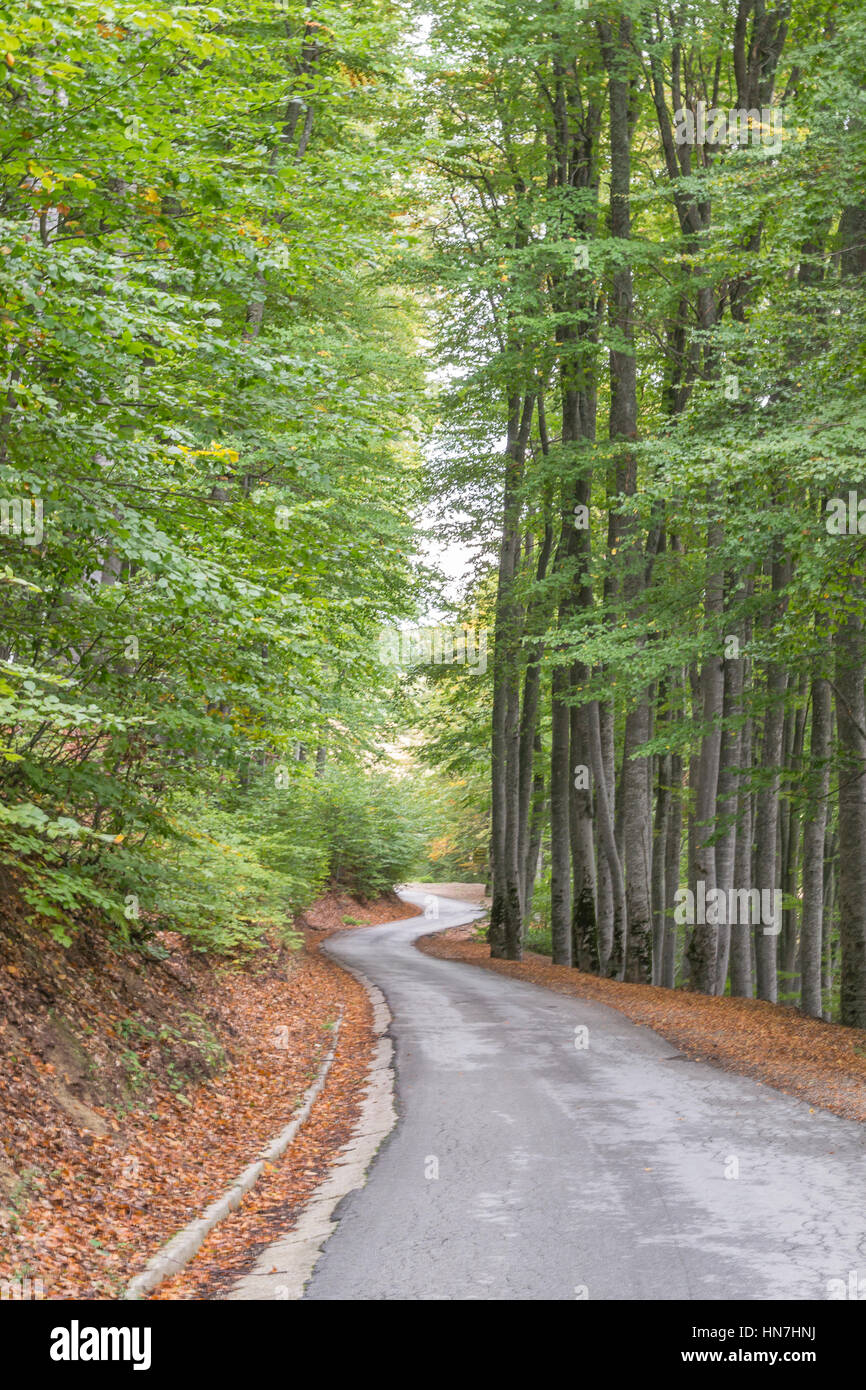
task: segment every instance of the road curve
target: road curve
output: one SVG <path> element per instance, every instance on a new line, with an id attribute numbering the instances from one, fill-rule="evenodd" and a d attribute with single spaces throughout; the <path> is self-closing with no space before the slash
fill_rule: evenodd
<path id="1" fill-rule="evenodd" d="M 823 1299 L 855 1269 L 866 1273 L 863 1220 L 864 1149 L 862 1128 L 747 1079 L 687 1060 L 661 1037 L 602 1004 L 570 998 L 472 966 L 429 958 L 412 945 L 421 934 L 472 920 L 467 904 L 439 898 L 439 922 L 416 918 L 333 937 L 326 947 L 337 959 L 357 968 L 384 992 L 393 1015 L 399 1121 L 371 1166 L 366 1183 L 336 1208 L 337 1228 L 325 1245 L 304 1296 L 316 1300 L 479 1299 Z"/>

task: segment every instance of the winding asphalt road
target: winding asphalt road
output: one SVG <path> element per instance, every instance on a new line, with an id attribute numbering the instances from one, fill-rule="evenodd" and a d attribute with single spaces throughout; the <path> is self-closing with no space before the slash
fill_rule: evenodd
<path id="1" fill-rule="evenodd" d="M 865 1145 L 861 1128 L 748 1079 L 688 1060 L 663 1038 L 603 1005 L 562 996 L 473 966 L 430 958 L 414 948 L 415 937 L 472 919 L 466 904 L 439 898 L 439 922 L 417 918 L 334 937 L 327 946 L 336 958 L 360 970 L 384 992 L 393 1015 L 399 1121 L 374 1160 L 364 1187 L 346 1197 L 336 1209 L 337 1226 L 318 1261 L 304 1297 L 317 1300 L 478 1299 L 828 1299 L 832 1279 L 848 1283 L 850 1270 L 859 1271 L 866 1294 Z M 422 894 L 405 893 L 420 906 Z"/>

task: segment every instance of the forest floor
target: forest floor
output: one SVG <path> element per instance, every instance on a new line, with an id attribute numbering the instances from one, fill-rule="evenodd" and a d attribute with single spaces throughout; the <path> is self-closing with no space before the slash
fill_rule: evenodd
<path id="1" fill-rule="evenodd" d="M 235 1213 L 217 1227 L 189 1267 L 154 1293 L 158 1298 L 200 1298 L 245 1268 L 262 1248 L 288 1227 L 354 1127 L 371 1051 L 370 1008 L 364 988 L 317 949 L 332 931 L 414 915 L 415 910 L 392 895 L 368 904 L 331 891 L 295 924 L 303 944 L 294 948 L 275 934 L 256 952 L 230 962 L 195 953 L 174 933 L 159 933 L 164 959 L 112 949 L 98 931 L 83 931 L 67 949 L 15 917 L 13 900 L 6 899 L 0 945 L 0 1296 L 15 1296 L 18 1286 L 46 1298 L 116 1298 L 162 1244 L 213 1201 L 286 1125 L 331 1045 L 335 1021 L 342 1014 L 337 1052 L 324 1087 L 306 1124 L 285 1157 L 266 1171 Z"/>
<path id="2" fill-rule="evenodd" d="M 637 1024 L 647 1026 L 678 1047 L 686 1057 L 757 1079 L 784 1093 L 849 1120 L 866 1121 L 866 1032 L 803 1016 L 796 1008 L 747 999 L 720 997 L 605 979 L 552 963 L 548 957 L 527 950 L 521 963 L 490 959 L 488 944 L 479 938 L 479 923 L 422 937 L 415 943 L 420 950 L 439 959 L 462 961 L 576 997 L 595 1000 L 620 1011 Z"/>

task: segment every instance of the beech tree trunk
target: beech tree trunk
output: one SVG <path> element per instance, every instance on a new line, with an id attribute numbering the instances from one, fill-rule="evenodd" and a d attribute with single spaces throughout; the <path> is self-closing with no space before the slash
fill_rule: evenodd
<path id="1" fill-rule="evenodd" d="M 582 971 L 598 973 L 600 965 L 595 903 L 596 896 L 592 786 L 578 785 L 587 780 L 591 763 L 586 707 L 571 709 L 571 765 L 574 779 L 571 791 L 570 824 L 573 879 L 572 926 L 572 964 Z"/>
<path id="2" fill-rule="evenodd" d="M 613 912 L 611 949 L 606 963 L 606 972 L 609 977 L 618 978 L 623 970 L 626 917 L 626 899 L 624 873 L 614 834 L 613 820 L 608 798 L 599 720 L 598 702 L 592 701 L 586 708 L 590 750 L 596 793 L 596 820 L 601 846 L 607 862 L 611 883 Z"/>
<path id="3" fill-rule="evenodd" d="M 597 919 L 601 964 L 604 972 L 608 974 L 608 966 L 614 947 L 615 904 L 613 882 L 609 860 L 604 848 L 599 827 L 600 820 L 598 778 L 593 764 L 594 807 L 596 819 Z M 602 772 L 605 783 L 605 800 L 613 816 L 615 791 L 613 733 L 613 711 L 609 702 L 598 702 L 597 707 Z"/>
<path id="4" fill-rule="evenodd" d="M 839 885 L 841 972 L 840 1021 L 852 1027 L 866 1028 L 866 829 L 866 698 L 863 691 L 866 678 L 866 641 L 863 618 L 864 584 L 862 577 L 852 574 L 848 578 L 849 607 L 838 627 L 835 639 L 835 699 L 839 753 Z"/>
<path id="5" fill-rule="evenodd" d="M 520 868 L 520 891 L 522 916 L 526 913 L 530 891 L 528 879 L 531 865 L 533 873 L 538 852 L 533 861 L 529 852 L 530 840 L 530 818 L 534 784 L 541 673 L 541 662 L 543 655 L 543 642 L 539 636 L 529 650 L 524 678 L 520 717 L 518 762 L 519 766 L 518 813 L 518 860 Z M 546 576 L 553 540 L 553 524 L 548 515 L 545 525 L 545 531 L 536 566 L 536 581 L 540 584 Z M 534 634 L 544 625 L 545 605 L 537 597 L 532 603 L 527 614 L 526 627 L 528 634 Z"/>
<path id="6" fill-rule="evenodd" d="M 551 713 L 550 826 L 552 959 L 555 964 L 571 965 L 571 838 L 570 815 L 571 776 L 570 766 L 571 738 L 570 710 L 566 702 L 569 689 L 569 675 L 566 666 L 554 667 L 552 678 Z"/>
<path id="7" fill-rule="evenodd" d="M 701 883 L 707 904 L 704 923 L 696 920 L 689 944 L 689 959 L 692 986 L 703 993 L 715 992 L 720 913 L 710 907 L 710 897 L 717 889 L 716 847 L 714 842 L 721 747 L 721 724 L 724 694 L 724 667 L 723 648 L 719 646 L 705 657 L 700 675 L 702 733 L 694 798 L 694 831 L 691 841 L 690 886 L 698 903 Z M 721 645 L 723 637 L 720 622 L 724 605 L 723 575 L 714 568 L 713 555 L 720 545 L 722 534 L 721 522 L 713 521 L 708 528 L 707 540 L 708 568 L 704 609 L 706 629 L 711 640 Z"/>
<path id="8" fill-rule="evenodd" d="M 741 770 L 741 731 L 736 725 L 741 709 L 743 681 L 743 659 L 738 655 L 725 660 L 723 665 L 724 685 L 723 713 L 724 725 L 721 739 L 717 807 L 723 830 L 716 847 L 716 864 L 717 886 L 724 893 L 726 903 L 730 901 L 729 892 L 734 885 L 736 854 L 737 820 L 737 792 Z M 731 925 L 726 911 L 725 922 L 719 926 L 715 979 L 715 994 L 724 995 L 729 965 L 731 938 Z"/>
<path id="9" fill-rule="evenodd" d="M 652 905 L 653 927 L 652 956 L 652 984 L 662 984 L 666 913 L 666 852 L 671 803 L 671 754 L 667 753 L 657 758 L 658 778 L 653 836 L 652 867 Z"/>
<path id="10" fill-rule="evenodd" d="M 677 924 L 673 916 L 676 893 L 680 885 L 680 871 L 682 848 L 682 831 L 683 813 L 682 790 L 683 764 L 680 754 L 671 754 L 671 786 L 678 788 L 677 795 L 672 795 L 664 855 L 665 889 L 665 912 L 661 978 L 660 983 L 668 988 L 674 988 L 676 981 L 677 953 Z"/>
<path id="11" fill-rule="evenodd" d="M 784 723 L 784 698 L 787 686 L 787 673 L 779 662 L 768 662 L 766 669 L 766 707 L 761 758 L 763 783 L 758 792 L 755 828 L 756 857 L 755 868 L 755 886 L 761 895 L 761 903 L 774 900 L 765 896 L 781 889 L 778 840 L 779 822 L 779 795 Z M 754 926 L 757 996 L 774 1004 L 778 998 L 777 961 L 778 924 L 759 921 Z M 787 562 L 775 560 L 772 567 L 772 586 L 774 594 L 781 595 L 791 574 Z M 784 607 L 785 599 L 779 597 L 772 612 L 779 615 Z"/>
<path id="12" fill-rule="evenodd" d="M 503 524 L 500 548 L 493 661 L 493 701 L 491 755 L 491 852 L 493 876 L 489 937 L 492 957 L 520 960 L 522 953 L 521 880 L 518 855 L 519 841 L 519 688 L 518 667 L 520 612 L 513 593 L 520 548 L 519 515 L 519 492 L 534 406 L 534 394 L 527 394 L 523 401 L 516 393 L 510 400 L 503 503 Z"/>
<path id="13" fill-rule="evenodd" d="M 811 693 L 812 708 L 811 729 L 811 770 L 803 834 L 803 863 L 802 916 L 800 946 L 801 1006 L 804 1013 L 816 1017 L 823 1017 L 822 986 L 823 924 L 824 920 L 824 858 L 830 782 L 832 720 L 832 693 L 828 680 L 818 677 L 812 682 Z"/>

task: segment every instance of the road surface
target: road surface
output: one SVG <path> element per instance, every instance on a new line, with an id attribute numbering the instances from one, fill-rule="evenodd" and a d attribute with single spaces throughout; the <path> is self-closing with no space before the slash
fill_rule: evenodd
<path id="1" fill-rule="evenodd" d="M 416 918 L 333 937 L 327 948 L 383 990 L 393 1015 L 398 1122 L 373 1162 L 365 1185 L 336 1208 L 337 1228 L 325 1245 L 304 1296 L 316 1300 L 826 1299 L 857 1270 L 866 1294 L 863 1133 L 860 1127 L 742 1077 L 687 1060 L 666 1040 L 602 1004 L 570 998 L 472 966 L 430 958 L 414 948 L 415 937 L 472 919 L 466 904 L 439 899 L 439 922 Z M 421 893 L 404 894 L 420 905 Z"/>

